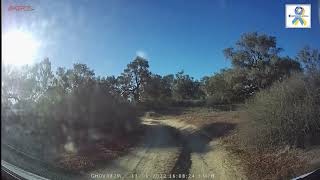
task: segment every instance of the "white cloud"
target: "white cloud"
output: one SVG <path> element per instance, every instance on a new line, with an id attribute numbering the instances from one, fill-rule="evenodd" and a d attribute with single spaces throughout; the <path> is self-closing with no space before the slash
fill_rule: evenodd
<path id="1" fill-rule="evenodd" d="M 146 52 L 142 50 L 138 50 L 137 52 L 136 50 L 136 56 L 142 57 L 143 58 L 147 58 L 148 57 Z"/>

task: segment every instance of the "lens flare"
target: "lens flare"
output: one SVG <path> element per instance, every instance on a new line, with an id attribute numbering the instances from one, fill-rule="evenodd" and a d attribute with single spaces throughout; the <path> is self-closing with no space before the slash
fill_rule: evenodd
<path id="1" fill-rule="evenodd" d="M 2 61 L 4 64 L 19 65 L 32 64 L 37 53 L 40 45 L 40 43 L 36 40 L 34 38 L 30 32 L 18 31 L 9 31 L 3 35 L 2 44 Z"/>

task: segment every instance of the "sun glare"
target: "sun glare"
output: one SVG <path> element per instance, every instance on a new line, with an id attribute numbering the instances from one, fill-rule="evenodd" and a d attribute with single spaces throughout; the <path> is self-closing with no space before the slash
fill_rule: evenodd
<path id="1" fill-rule="evenodd" d="M 18 65 L 22 65 L 29 64 L 33 63 L 35 57 L 37 53 L 39 46 L 39 42 L 35 40 L 31 33 L 27 32 L 19 31 L 12 31 L 8 32 L 3 35 L 2 44 L 2 60 L 4 64 Z"/>

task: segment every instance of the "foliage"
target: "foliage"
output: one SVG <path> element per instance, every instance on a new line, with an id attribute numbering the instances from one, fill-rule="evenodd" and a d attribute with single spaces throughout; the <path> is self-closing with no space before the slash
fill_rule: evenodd
<path id="1" fill-rule="evenodd" d="M 4 67 L 3 71 L 2 96 L 2 122 L 5 127 L 5 136 L 14 142 L 21 143 L 19 147 L 24 148 L 28 146 L 37 146 L 34 144 L 41 144 L 50 149 L 61 149 L 67 142 L 72 142 L 76 149 L 92 140 L 89 131 L 93 129 L 103 132 L 111 138 L 116 135 L 130 132 L 136 128 L 139 124 L 135 108 L 129 104 L 127 100 L 120 97 L 111 85 L 114 81 L 114 78 L 110 78 L 102 79 L 96 78 L 93 71 L 83 64 L 74 64 L 72 69 L 58 68 L 55 75 L 52 73 L 50 60 L 47 59 L 33 66 L 27 66 L 20 69 L 9 67 Z M 17 134 L 14 129 L 22 128 Z M 31 138 L 20 141 L 27 137 Z"/>
<path id="2" fill-rule="evenodd" d="M 207 79 L 205 82 L 204 87 L 206 93 L 209 98 L 208 104 L 233 103 L 241 102 L 253 95 L 260 90 L 268 88 L 275 82 L 280 81 L 295 72 L 299 72 L 302 70 L 298 62 L 288 57 L 281 57 L 278 55 L 282 48 L 277 47 L 276 38 L 268 35 L 255 33 L 246 33 L 241 36 L 240 40 L 236 43 L 235 48 L 228 48 L 224 50 L 225 57 L 231 60 L 232 68 L 224 70 Z"/>
<path id="3" fill-rule="evenodd" d="M 143 94 L 143 98 L 147 101 L 154 101 L 164 99 L 168 99 L 172 97 L 172 86 L 173 78 L 172 74 L 170 77 L 170 75 L 163 77 L 159 75 L 153 74 L 152 74 L 146 86 L 144 96 Z"/>
<path id="4" fill-rule="evenodd" d="M 200 87 L 200 82 L 194 80 L 193 78 L 186 74 L 184 74 L 184 71 L 179 71 L 175 76 L 173 91 L 175 99 L 179 100 L 188 99 L 193 99 L 200 98 L 204 95 L 203 94 Z"/>
<path id="5" fill-rule="evenodd" d="M 311 78 L 302 74 L 298 74 L 282 82 L 275 83 L 270 89 L 264 90 L 258 93 L 253 99 L 248 102 L 248 111 L 253 123 L 251 127 L 252 130 L 248 130 L 249 134 L 245 139 L 249 139 L 249 144 L 253 145 L 260 148 L 274 148 L 283 145 L 287 145 L 299 147 L 304 147 L 309 144 L 316 143 L 320 136 L 320 101 L 319 90 L 320 86 L 319 82 L 320 78 Z"/>
<path id="6" fill-rule="evenodd" d="M 24 142 L 36 141 L 34 143 L 43 145 L 50 144 L 59 148 L 71 141 L 78 147 L 90 141 L 90 130 L 94 129 L 108 134 L 111 138 L 117 134 L 131 132 L 139 125 L 137 107 L 144 109 L 158 109 L 170 106 L 196 106 L 240 103 L 251 98 L 248 108 L 257 128 L 253 128 L 253 137 L 257 137 L 255 141 L 266 146 L 282 143 L 299 146 L 303 146 L 304 138 L 319 138 L 320 70 L 320 55 L 319 50 L 306 47 L 300 51 L 295 59 L 279 56 L 280 49 L 275 37 L 256 33 L 247 33 L 242 35 L 239 41 L 232 47 L 224 50 L 225 57 L 231 61 L 232 66 L 213 75 L 204 77 L 199 81 L 181 71 L 175 74 L 163 75 L 154 74 L 149 69 L 149 62 L 141 57 L 137 57 L 129 63 L 120 76 L 96 76 L 93 70 L 83 64 L 75 64 L 69 69 L 58 67 L 54 73 L 49 59 L 45 59 L 39 63 L 19 68 L 7 66 L 2 68 L 3 75 L 1 108 L 2 128 L 8 138 L 18 139 L 22 137 L 32 137 Z M 293 76 L 296 72 L 301 74 Z M 15 132 L 23 132 L 16 135 Z M 305 69 L 305 74 L 301 73 Z"/>
<path id="7" fill-rule="evenodd" d="M 149 65 L 147 60 L 141 57 L 136 57 L 136 59 L 132 62 L 127 65 L 127 67 L 122 74 L 118 78 L 120 85 L 120 87 L 123 97 L 131 99 L 138 103 L 139 102 L 141 101 L 141 97 L 144 91 L 146 84 L 149 79 L 151 74 L 148 69 Z"/>
<path id="8" fill-rule="evenodd" d="M 297 61 L 301 62 L 306 70 L 308 72 L 306 73 L 312 74 L 320 71 L 320 50 L 318 49 L 313 49 L 307 46 L 305 47 L 299 51 L 297 57 L 296 56 Z"/>
<path id="9" fill-rule="evenodd" d="M 227 59 L 231 59 L 232 65 L 236 67 L 247 68 L 245 69 L 259 68 L 257 69 L 263 68 L 263 65 L 270 63 L 271 59 L 278 56 L 278 54 L 281 50 L 281 48 L 277 47 L 276 41 L 275 37 L 262 34 L 261 35 L 255 32 L 253 33 L 246 33 L 242 35 L 240 39 L 236 44 L 236 48 L 228 48 L 223 51 Z"/>

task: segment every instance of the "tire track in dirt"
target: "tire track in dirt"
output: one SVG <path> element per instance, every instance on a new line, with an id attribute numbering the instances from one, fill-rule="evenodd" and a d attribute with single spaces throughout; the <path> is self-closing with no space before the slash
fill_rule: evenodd
<path id="1" fill-rule="evenodd" d="M 90 178 L 90 174 L 107 174 L 111 173 L 116 174 L 120 174 L 122 179 L 158 179 L 168 173 L 173 167 L 178 157 L 180 150 L 179 144 L 176 138 L 176 130 L 173 128 L 164 124 L 157 122 L 146 121 L 143 122 L 146 126 L 146 130 L 145 137 L 142 143 L 135 148 L 128 154 L 113 161 L 101 169 L 93 171 L 89 174 Z"/>
<path id="2" fill-rule="evenodd" d="M 146 133 L 142 144 L 133 149 L 128 155 L 118 158 L 102 169 L 91 172 L 94 173 L 108 173 L 121 174 L 121 179 L 194 179 L 198 180 L 207 179 L 246 179 L 237 171 L 237 167 L 233 167 L 228 160 L 226 151 L 213 139 L 224 135 L 224 132 L 231 128 L 222 123 L 215 123 L 211 126 L 214 128 L 209 131 L 205 131 L 194 126 L 175 119 L 160 120 L 148 119 L 143 119 L 143 122 L 146 126 Z"/>
<path id="3" fill-rule="evenodd" d="M 238 169 L 239 168 L 230 163 L 231 159 L 228 158 L 228 154 L 226 150 L 219 144 L 217 138 L 223 136 L 230 130 L 234 128 L 234 125 L 226 123 L 215 123 L 203 129 L 186 123 L 179 120 L 173 119 L 171 120 L 161 120 L 161 122 L 169 126 L 174 127 L 179 131 L 180 135 L 180 139 L 183 148 L 174 169 L 173 168 L 172 173 L 180 173 L 189 175 L 184 178 L 177 178 L 180 179 L 201 179 L 227 179 L 225 180 L 234 179 L 246 179 Z"/>

